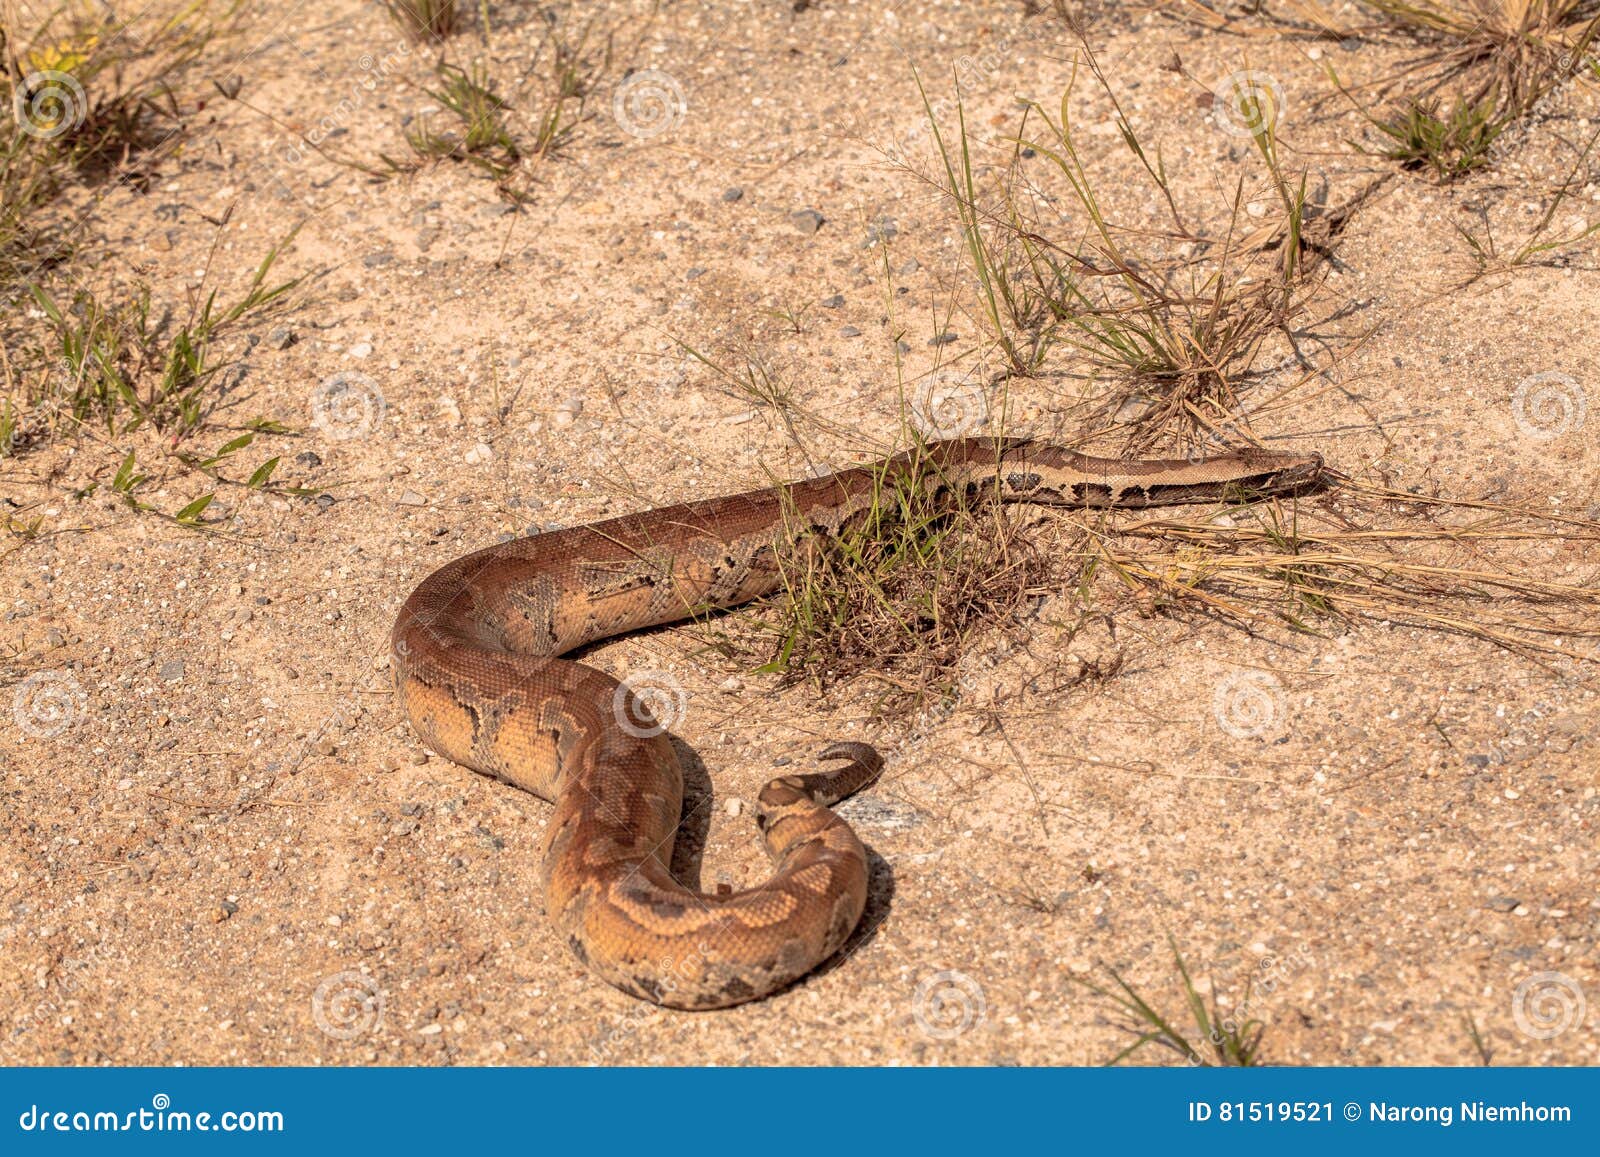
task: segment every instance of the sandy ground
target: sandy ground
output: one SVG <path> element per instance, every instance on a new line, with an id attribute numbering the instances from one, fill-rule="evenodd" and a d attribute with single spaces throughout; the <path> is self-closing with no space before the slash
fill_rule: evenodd
<path id="1" fill-rule="evenodd" d="M 959 74 L 971 121 L 991 133 L 1014 123 L 1016 95 L 1056 102 L 1068 78 L 1063 28 L 1017 4 L 746 3 L 557 5 L 551 18 L 616 31 L 615 56 L 569 145 L 538 165 L 533 200 L 515 211 L 463 165 L 377 182 L 296 143 L 302 133 L 344 156 L 397 155 L 433 57 L 403 43 L 373 4 L 257 5 L 237 104 L 217 99 L 147 193 L 116 189 L 77 206 L 104 259 L 76 277 L 141 277 L 166 301 L 195 284 L 229 206 L 211 276 L 235 293 L 271 244 L 301 225 L 281 265 L 310 276 L 282 312 L 230 341 L 242 362 L 200 450 L 261 415 L 300 432 L 258 441 L 231 477 L 281 453 L 279 476 L 323 497 L 221 490 L 204 534 L 79 491 L 137 445 L 154 478 L 141 495 L 169 514 L 209 485 L 138 439 L 89 431 L 0 464 L 5 492 L 43 531 L 3 545 L 0 729 L 0 1056 L 6 1063 L 1093 1064 L 1127 1044 L 1096 984 L 1113 968 L 1176 1016 L 1182 1011 L 1169 934 L 1203 982 L 1266 1024 L 1264 1057 L 1278 1063 L 1478 1063 L 1469 1017 L 1499 1064 L 1600 1062 L 1594 668 L 1587 659 L 1535 662 L 1468 638 L 1372 622 L 1311 635 L 1249 634 L 1202 620 L 1145 615 L 1109 586 L 1075 638 L 1076 592 L 1057 590 L 1019 644 L 1000 629 L 969 657 L 961 706 L 937 720 L 873 722 L 861 687 L 818 696 L 709 653 L 696 630 L 662 630 L 600 646 L 589 659 L 611 671 L 661 669 L 689 692 L 675 733 L 704 770 L 688 825 L 702 883 L 755 884 L 766 869 L 746 807 L 779 760 L 802 762 L 829 738 L 878 738 L 892 754 L 885 779 L 845 809 L 876 858 L 868 917 L 842 958 L 787 993 L 730 1011 L 690 1015 L 643 1006 L 588 975 L 544 921 L 536 875 L 546 805 L 423 753 L 392 706 L 382 652 L 395 609 L 424 573 L 499 537 L 747 487 L 808 467 L 785 428 L 683 351 L 747 345 L 782 372 L 797 406 L 840 427 L 802 438 L 811 459 L 846 460 L 897 439 L 903 382 L 985 347 L 950 207 L 884 152 L 926 145 L 912 63 L 940 95 Z M 1600 279 L 1584 256 L 1455 289 L 1465 250 L 1450 226 L 1483 206 L 1508 233 L 1527 227 L 1598 107 L 1593 93 L 1572 92 L 1489 173 L 1449 190 L 1404 174 L 1352 223 L 1302 339 L 1329 385 L 1255 420 L 1267 445 L 1319 450 L 1353 479 L 1589 517 L 1600 515 L 1592 414 L 1547 438 L 1512 412 L 1518 382 L 1558 372 L 1600 406 Z M 1329 93 L 1324 64 L 1359 85 L 1407 57 L 1403 48 L 1218 34 L 1147 14 L 1108 10 L 1093 33 L 1107 74 L 1187 195 L 1229 191 L 1250 143 L 1220 129 L 1191 83 L 1161 67 L 1174 50 L 1207 82 L 1244 67 L 1270 70 L 1288 94 L 1283 135 L 1335 203 L 1391 167 L 1348 148 L 1362 122 Z M 1593 548 L 1530 541 L 1513 564 L 1550 581 L 1592 583 Z M 1009 387 L 1015 426 L 1056 432 L 1064 378 L 1049 373 Z M 497 12 L 494 60 L 514 76 L 545 31 L 543 8 Z M 1080 113 L 1092 150 L 1125 169 L 1102 101 L 1085 90 Z M 628 70 L 657 69 L 670 109 L 612 101 Z M 1123 215 L 1158 212 L 1147 192 L 1111 182 Z M 1121 658 L 1114 679 L 1076 681 L 1070 671 Z M 1335 493 L 1307 500 L 1360 519 L 1372 514 Z M 735 615 L 718 628 L 751 640 L 753 622 Z M 484 51 L 469 29 L 450 59 Z M 1572 212 L 1600 214 L 1593 183 Z"/>

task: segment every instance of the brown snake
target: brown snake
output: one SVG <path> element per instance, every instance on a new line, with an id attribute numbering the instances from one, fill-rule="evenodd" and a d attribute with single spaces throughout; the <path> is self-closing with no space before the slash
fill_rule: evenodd
<path id="1" fill-rule="evenodd" d="M 883 759 L 865 743 L 835 743 L 819 758 L 844 761 L 833 769 L 776 778 L 759 795 L 757 818 L 776 868 L 769 881 L 732 894 L 703 894 L 684 887 L 668 871 L 682 806 L 683 778 L 677 754 L 637 689 L 591 667 L 557 657 L 588 643 L 765 596 L 780 585 L 780 553 L 801 534 L 835 535 L 865 513 L 889 475 L 907 476 L 933 494 L 990 493 L 1003 500 L 1067 506 L 1138 507 L 1290 493 L 1318 484 L 1324 471 L 1320 456 L 1249 450 L 1197 461 L 1127 461 L 1094 458 L 1044 443 L 963 438 L 812 480 L 674 506 L 494 545 L 450 562 L 423 580 L 401 608 L 391 637 L 398 704 L 428 747 L 458 763 L 504 780 L 555 804 L 542 863 L 545 909 L 581 960 L 611 984 L 644 999 L 679 1008 L 712 1009 L 762 997 L 806 974 L 840 948 L 863 915 L 869 872 L 862 842 L 829 807 L 874 779 Z"/>

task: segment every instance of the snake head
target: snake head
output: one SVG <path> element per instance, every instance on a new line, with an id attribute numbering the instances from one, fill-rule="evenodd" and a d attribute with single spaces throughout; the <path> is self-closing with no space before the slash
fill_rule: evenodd
<path id="1" fill-rule="evenodd" d="M 1235 459 L 1242 474 L 1237 479 L 1224 479 L 1247 494 L 1260 495 L 1292 494 L 1316 488 L 1328 482 L 1328 472 L 1322 455 L 1318 453 L 1295 453 L 1250 449 L 1207 461 L 1220 465 L 1227 459 Z"/>

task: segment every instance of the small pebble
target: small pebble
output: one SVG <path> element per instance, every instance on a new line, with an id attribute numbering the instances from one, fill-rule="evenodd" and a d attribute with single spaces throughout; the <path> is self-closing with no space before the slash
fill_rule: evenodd
<path id="1" fill-rule="evenodd" d="M 725 809 L 728 815 L 733 817 L 737 817 L 741 815 L 744 809 L 744 805 L 742 800 L 737 798 L 729 798 L 725 804 Z"/>
<path id="2" fill-rule="evenodd" d="M 722 200 L 729 203 L 736 202 L 742 199 L 744 194 L 742 188 L 738 187 L 728 187 L 722 194 Z"/>
<path id="3" fill-rule="evenodd" d="M 823 308 L 834 309 L 844 306 L 845 300 L 842 295 L 836 294 L 822 300 L 820 304 Z"/>
<path id="4" fill-rule="evenodd" d="M 296 339 L 294 332 L 287 327 L 276 327 L 270 331 L 266 339 L 266 344 L 271 348 L 277 350 L 283 350 L 294 344 Z"/>
<path id="5" fill-rule="evenodd" d="M 427 505 L 427 499 L 413 490 L 406 489 L 396 500 L 396 504 L 401 506 L 418 507 Z"/>
<path id="6" fill-rule="evenodd" d="M 796 211 L 790 214 L 790 220 L 795 229 L 801 233 L 807 235 L 815 234 L 826 221 L 821 213 L 813 209 L 805 209 Z"/>
<path id="7" fill-rule="evenodd" d="M 869 225 L 866 238 L 862 247 L 867 248 L 879 243 L 894 239 L 898 233 L 897 223 L 893 219 L 883 218 Z"/>
<path id="8" fill-rule="evenodd" d="M 581 398 L 572 396 L 559 403 L 552 415 L 552 422 L 559 427 L 571 427 L 583 410 L 583 402 Z"/>

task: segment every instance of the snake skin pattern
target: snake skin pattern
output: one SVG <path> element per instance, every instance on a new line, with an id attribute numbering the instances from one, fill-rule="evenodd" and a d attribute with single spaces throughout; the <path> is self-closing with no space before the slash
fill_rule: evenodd
<path id="1" fill-rule="evenodd" d="M 448 759 L 515 785 L 555 804 L 542 863 L 545 910 L 585 964 L 614 986 L 643 999 L 686 1010 L 724 1007 L 764 996 L 808 973 L 842 946 L 863 914 L 869 870 L 862 843 L 830 806 L 873 780 L 883 760 L 865 743 L 837 743 L 819 755 L 836 766 L 771 781 L 760 794 L 756 817 L 775 865 L 769 881 L 742 892 L 703 895 L 680 884 L 668 870 L 682 805 L 683 777 L 675 750 L 638 689 L 561 654 L 601 639 L 757 599 L 780 586 L 780 554 L 802 534 L 835 535 L 859 518 L 896 473 L 942 497 L 991 492 L 999 499 L 1067 506 L 1139 507 L 1296 492 L 1321 480 L 1321 457 L 1251 450 L 1195 461 L 1126 461 L 1094 458 L 1038 442 L 961 438 L 815 479 L 660 509 L 498 544 L 457 559 L 428 576 L 403 604 L 390 639 L 398 704 L 425 744 Z"/>

